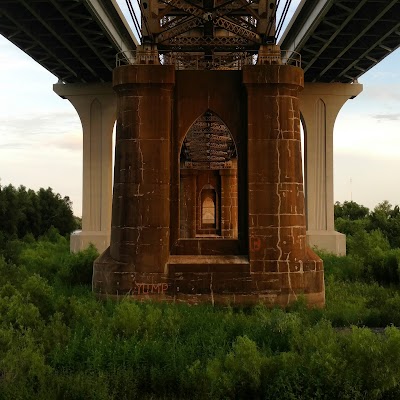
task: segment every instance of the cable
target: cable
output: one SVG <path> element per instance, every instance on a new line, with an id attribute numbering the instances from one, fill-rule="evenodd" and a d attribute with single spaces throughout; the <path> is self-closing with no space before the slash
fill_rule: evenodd
<path id="1" fill-rule="evenodd" d="M 138 5 L 141 12 L 141 16 L 146 28 L 147 32 L 150 37 L 152 37 L 152 31 L 151 33 L 148 24 L 147 19 L 142 8 L 142 4 L 140 0 L 137 0 Z M 143 35 L 142 36 L 143 38 Z"/>
<path id="2" fill-rule="evenodd" d="M 126 2 L 129 12 L 134 24 L 136 32 L 138 36 L 138 39 L 141 40 L 141 32 L 139 23 L 132 5 L 130 0 L 126 0 Z"/>
<path id="3" fill-rule="evenodd" d="M 276 16 L 278 8 L 279 8 L 280 0 L 277 0 L 275 4 L 275 7 L 272 15 L 271 16 L 267 26 L 266 32 L 266 36 L 268 37 L 271 36 L 271 31 L 276 20 Z M 274 38 L 275 36 L 275 31 L 274 33 Z"/>
<path id="4" fill-rule="evenodd" d="M 287 0 L 283 11 L 278 24 L 276 31 L 276 39 L 277 39 L 280 33 L 282 28 L 288 12 L 290 7 L 291 3 L 292 0 Z"/>

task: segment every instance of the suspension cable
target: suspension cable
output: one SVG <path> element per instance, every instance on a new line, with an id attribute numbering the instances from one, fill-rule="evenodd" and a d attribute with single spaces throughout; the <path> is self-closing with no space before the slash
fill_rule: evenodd
<path id="1" fill-rule="evenodd" d="M 291 3 L 292 0 L 286 0 L 285 6 L 278 23 L 276 31 L 276 39 L 277 39 L 280 33 L 287 15 L 290 7 Z"/>
<path id="2" fill-rule="evenodd" d="M 137 17 L 131 2 L 130 0 L 126 0 L 126 3 L 131 17 L 135 27 L 136 32 L 138 36 L 138 38 L 141 42 L 141 36 L 140 25 L 138 21 Z"/>
<path id="3" fill-rule="evenodd" d="M 279 9 L 280 0 L 277 0 L 275 4 L 275 8 L 274 8 L 272 16 L 271 16 L 267 26 L 266 32 L 266 36 L 269 37 L 271 36 L 271 31 L 273 27 L 274 23 L 276 23 L 276 18 L 278 7 Z M 276 42 L 276 38 L 275 34 L 276 30 L 276 25 L 275 27 L 275 31 L 273 34 L 275 40 Z"/>

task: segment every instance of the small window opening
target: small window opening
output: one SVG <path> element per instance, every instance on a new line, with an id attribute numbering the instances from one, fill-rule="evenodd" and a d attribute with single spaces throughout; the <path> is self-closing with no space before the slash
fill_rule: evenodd
<path id="1" fill-rule="evenodd" d="M 215 209 L 215 203 L 211 197 L 207 197 L 203 202 L 202 207 L 202 224 L 210 224 L 215 225 L 216 221 L 215 218 L 216 214 Z"/>

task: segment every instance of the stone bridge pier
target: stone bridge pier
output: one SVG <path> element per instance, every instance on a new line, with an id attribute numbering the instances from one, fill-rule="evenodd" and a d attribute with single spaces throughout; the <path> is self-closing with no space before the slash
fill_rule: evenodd
<path id="1" fill-rule="evenodd" d="M 306 244 L 306 224 L 301 154 L 299 94 L 304 85 L 302 68 L 288 65 L 272 64 L 249 66 L 233 71 L 214 70 L 176 71 L 174 66 L 140 64 L 117 67 L 113 74 L 113 85 L 117 95 L 117 128 L 110 246 L 94 263 L 93 290 L 100 297 L 131 296 L 136 299 L 234 304 L 250 304 L 263 303 L 286 306 L 303 294 L 310 305 L 323 306 L 325 298 L 322 262 Z"/>

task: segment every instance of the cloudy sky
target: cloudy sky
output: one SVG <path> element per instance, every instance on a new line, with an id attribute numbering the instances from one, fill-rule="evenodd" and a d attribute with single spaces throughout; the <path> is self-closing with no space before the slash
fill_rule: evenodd
<path id="1" fill-rule="evenodd" d="M 75 214 L 81 216 L 82 176 L 82 131 L 79 118 L 71 104 L 57 96 L 52 90 L 52 85 L 57 82 L 56 78 L 0 35 L 0 185 L 6 185 L 10 183 L 17 187 L 21 185 L 37 190 L 41 187 L 51 187 L 54 191 L 71 198 Z M 397 175 L 400 170 L 400 68 L 400 52 L 396 51 L 362 77 L 360 81 L 364 86 L 364 90 L 356 99 L 348 101 L 342 109 L 336 122 L 334 133 L 335 201 L 353 200 L 370 208 L 385 200 L 389 200 L 393 204 L 400 204 L 400 179 Z M 118 0 L 122 7 L 125 1 Z M 292 1 L 295 6 L 299 1 Z"/>

